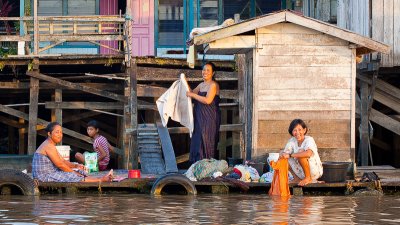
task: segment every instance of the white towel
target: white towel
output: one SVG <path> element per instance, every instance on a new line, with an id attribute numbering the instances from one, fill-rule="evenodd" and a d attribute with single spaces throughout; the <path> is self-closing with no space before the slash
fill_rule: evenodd
<path id="1" fill-rule="evenodd" d="M 179 80 L 175 81 L 171 86 L 156 102 L 163 126 L 166 127 L 169 117 L 173 120 L 178 122 L 189 129 L 190 137 L 192 136 L 193 128 L 194 130 L 193 113 L 192 102 L 191 98 L 186 96 L 186 92 L 190 90 L 184 74 L 182 73 Z"/>

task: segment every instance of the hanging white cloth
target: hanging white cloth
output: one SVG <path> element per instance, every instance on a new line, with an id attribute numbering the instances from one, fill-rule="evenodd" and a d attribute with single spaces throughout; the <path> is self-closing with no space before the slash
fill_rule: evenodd
<path id="1" fill-rule="evenodd" d="M 189 129 L 190 136 L 191 138 L 194 127 L 193 114 L 193 109 L 192 102 L 191 98 L 186 96 L 186 92 L 190 90 L 184 74 L 182 73 L 179 80 L 175 81 L 167 91 L 163 95 L 158 98 L 156 102 L 163 126 L 166 127 L 169 117 L 173 120 L 178 122 Z"/>

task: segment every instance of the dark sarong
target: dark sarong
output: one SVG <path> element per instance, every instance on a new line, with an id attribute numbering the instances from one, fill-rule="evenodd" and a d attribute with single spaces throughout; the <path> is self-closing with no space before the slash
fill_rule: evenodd
<path id="1" fill-rule="evenodd" d="M 189 159 L 192 163 L 205 158 L 209 159 L 211 158 L 215 158 L 215 152 L 216 152 L 219 139 L 219 131 L 221 120 L 221 114 L 219 106 L 220 98 L 217 94 L 209 105 L 194 100 L 194 108 L 193 112 L 194 116 L 194 129 L 191 141 L 190 148 L 190 157 Z M 199 92 L 198 95 L 206 97 L 207 92 Z"/>

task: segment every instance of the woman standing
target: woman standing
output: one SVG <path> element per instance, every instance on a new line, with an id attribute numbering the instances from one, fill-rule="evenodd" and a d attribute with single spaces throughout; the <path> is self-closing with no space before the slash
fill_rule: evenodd
<path id="1" fill-rule="evenodd" d="M 219 84 L 214 80 L 215 70 L 215 65 L 209 61 L 203 67 L 202 73 L 203 81 L 193 90 L 187 92 L 187 96 L 192 98 L 194 101 L 194 108 L 193 112 L 194 116 L 194 130 L 191 141 L 190 148 L 190 157 L 189 159 L 192 163 L 205 158 L 214 158 L 219 139 L 219 131 L 221 118 L 221 114 L 219 106 L 220 99 L 219 94 Z"/>

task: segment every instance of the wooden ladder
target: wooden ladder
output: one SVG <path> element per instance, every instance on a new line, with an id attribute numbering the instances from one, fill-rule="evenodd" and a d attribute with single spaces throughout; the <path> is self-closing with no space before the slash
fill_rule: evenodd
<path id="1" fill-rule="evenodd" d="M 174 151 L 172 145 L 168 131 L 168 129 L 162 126 L 161 122 L 157 122 L 156 124 L 140 124 L 138 127 L 138 150 L 141 166 L 142 173 L 147 174 L 154 174 L 159 175 L 169 173 L 174 173 L 178 172 Z"/>

